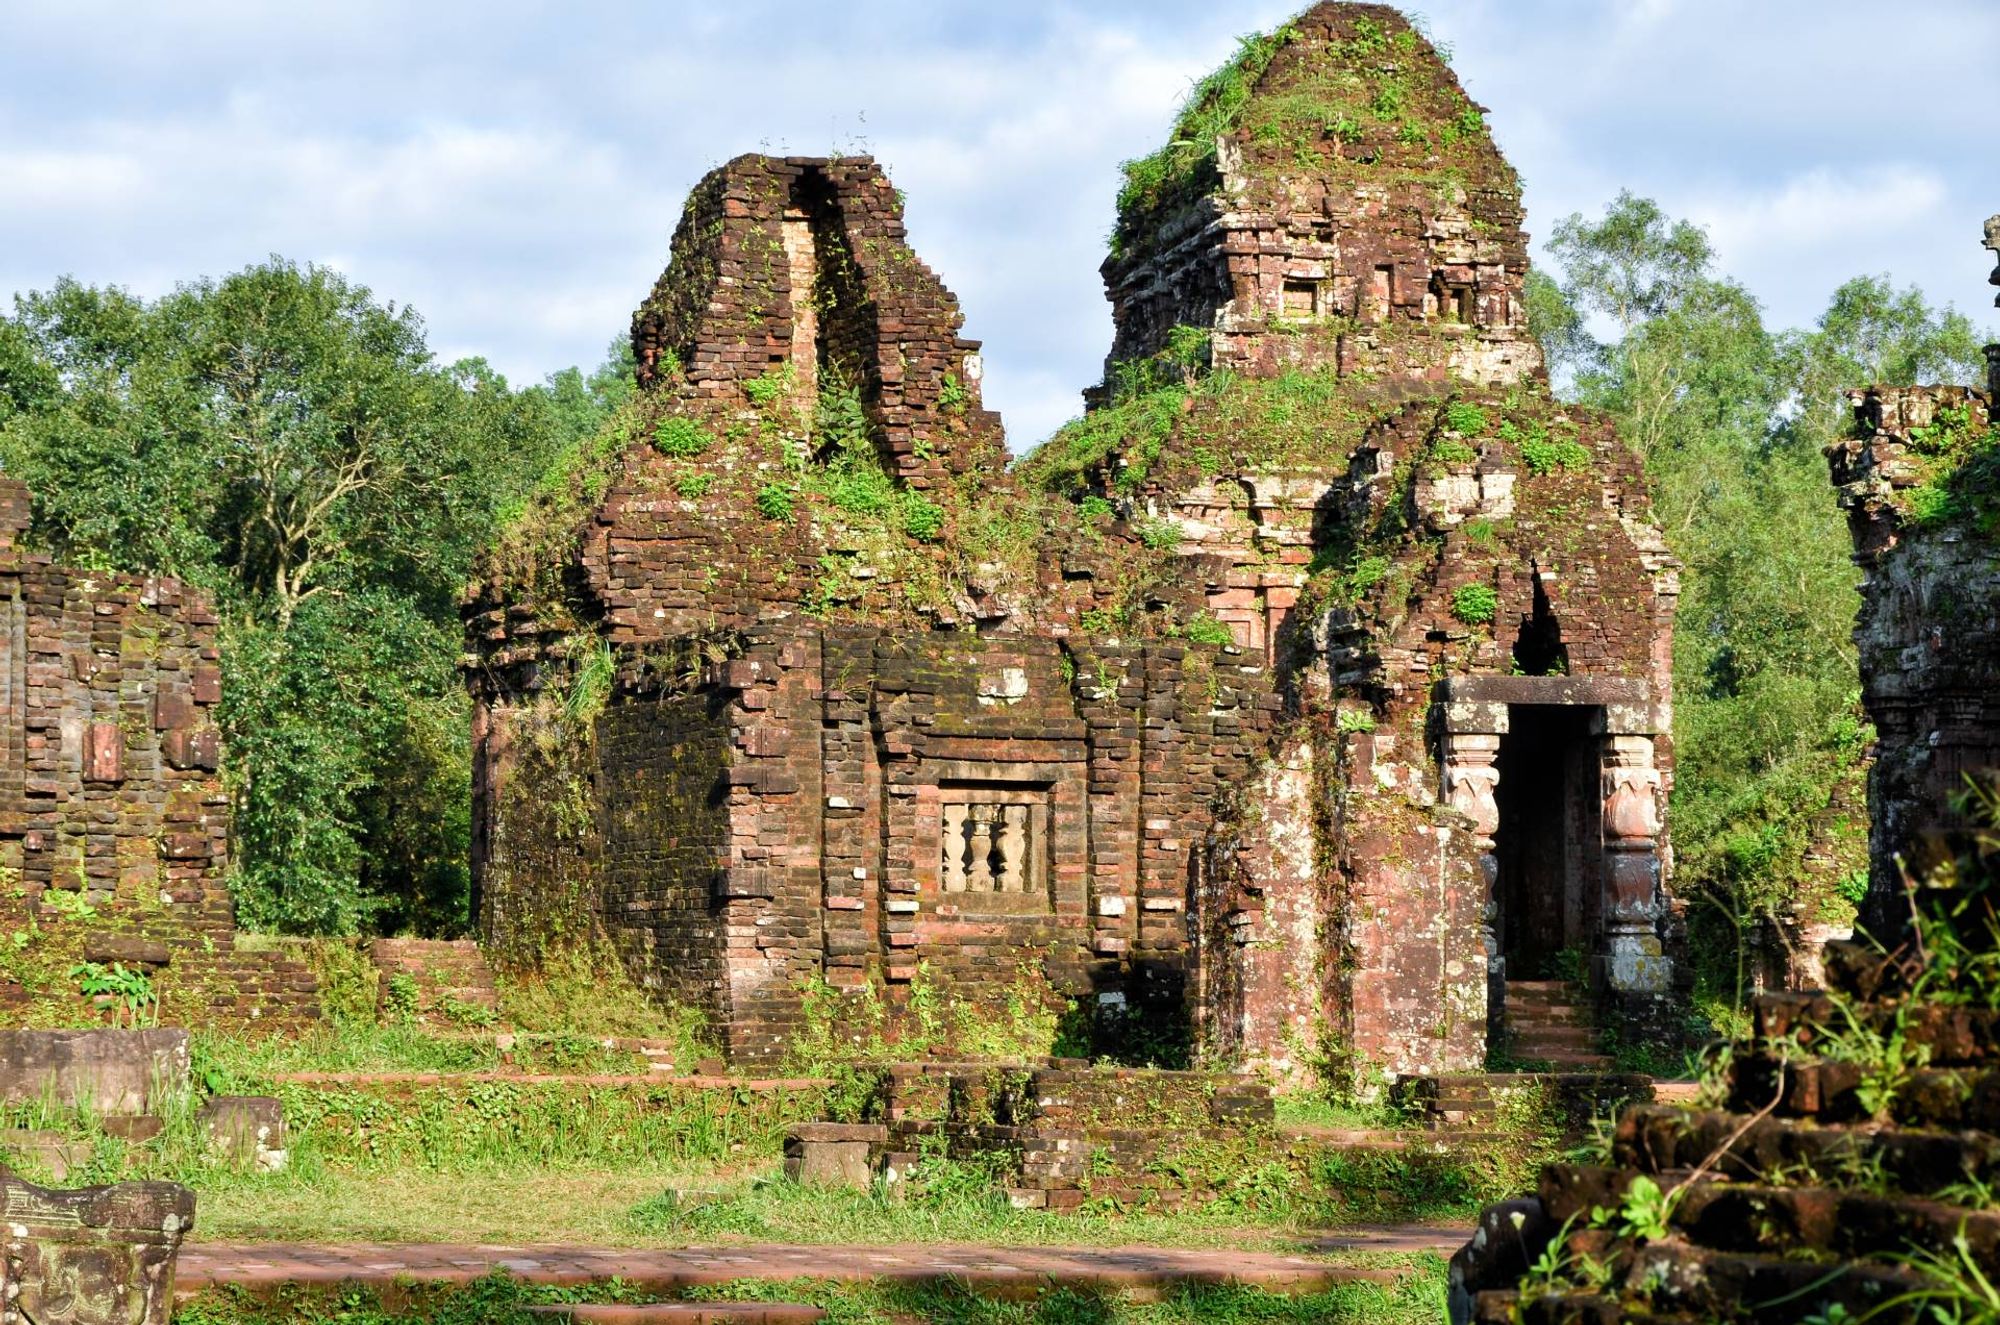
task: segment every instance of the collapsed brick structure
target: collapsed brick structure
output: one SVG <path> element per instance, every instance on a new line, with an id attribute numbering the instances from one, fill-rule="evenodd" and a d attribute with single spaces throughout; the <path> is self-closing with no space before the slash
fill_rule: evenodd
<path id="1" fill-rule="evenodd" d="M 151 971 L 168 1006 L 185 1019 L 228 1023 L 316 1016 L 309 972 L 281 955 L 236 949 L 233 906 L 226 887 L 228 802 L 217 772 L 218 736 L 213 714 L 222 692 L 213 612 L 200 595 L 172 578 L 110 574 L 63 566 L 19 546 L 30 522 L 31 494 L 19 481 L 0 475 L 0 880 L 0 928 L 16 932 L 84 927 L 76 957 Z M 0 1007 L 25 1003 L 33 991 L 0 975 Z M 70 905 L 58 906 L 50 891 L 69 895 Z"/>
<path id="2" fill-rule="evenodd" d="M 1247 1153 L 1274 1120 L 1269 1086 L 1228 1074 L 1096 1069 L 1083 1060 L 1051 1060 L 1036 1064 L 925 1063 L 891 1065 L 880 1070 L 862 1106 L 865 1122 L 795 1124 L 786 1135 L 786 1171 L 795 1182 L 866 1187 L 879 1176 L 893 1185 L 909 1178 L 927 1153 L 998 1161 L 996 1177 L 1017 1209 L 1075 1210 L 1091 1199 L 1142 1202 L 1160 1209 L 1207 1202 L 1241 1174 Z"/>
<path id="3" fill-rule="evenodd" d="M 1879 942 L 1836 941 L 1824 949 L 1825 992 L 1762 994 L 1753 1003 L 1753 1033 L 1735 1045 L 1701 1109 L 1642 1106 L 1623 1115 L 1607 1164 L 1550 1166 L 1535 1195 L 1490 1208 L 1450 1267 L 1453 1321 L 1519 1322 L 1928 1320 L 1990 1318 L 1994 1277 L 2000 1274 L 2000 1220 L 1992 1195 L 2000 1176 L 2000 981 L 1993 975 L 2000 938 L 2000 825 L 1972 823 L 1952 802 L 1970 776 L 1991 786 L 2000 762 L 2000 713 L 1995 710 L 1993 623 L 2000 610 L 2000 438 L 1991 410 L 2000 393 L 2000 346 L 1992 346 L 1988 391 L 1938 387 L 1854 391 L 1856 434 L 1827 448 L 1830 466 L 1866 575 L 1856 630 L 1865 701 L 1880 734 L 1869 790 L 1874 868 L 1866 920 Z M 1987 223 L 1987 244 L 2000 251 L 2000 216 Z"/>
<path id="4" fill-rule="evenodd" d="M 579 471 L 496 550 L 466 603 L 475 722 L 475 872 L 488 945 L 518 961 L 555 935 L 600 928 L 650 986 L 707 1009 L 736 1057 L 773 1057 L 801 1027 L 806 986 L 885 987 L 892 1002 L 927 977 L 976 1000 L 1033 974 L 1096 1010 L 1185 1022 L 1211 1056 L 1301 1070 L 1345 1057 L 1400 1073 L 1479 1067 L 1509 976 L 1587 967 L 1607 1003 L 1649 1026 L 1675 991 L 1663 834 L 1674 569 L 1648 519 L 1636 463 L 1603 420 L 1555 404 L 1521 302 L 1527 262 L 1517 183 L 1443 61 L 1397 12 L 1380 6 L 1322 4 L 1244 54 L 1235 117 L 1192 162 L 1167 152 L 1149 188 L 1128 189 L 1106 278 L 1118 327 L 1110 371 L 1087 417 L 1011 469 L 955 301 L 907 247 L 895 192 L 871 160 L 739 157 L 699 184 L 672 242 L 672 263 L 632 326 L 642 398 Z"/>
<path id="5" fill-rule="evenodd" d="M 2000 552 L 1990 535 L 1998 487 L 1991 458 L 1981 458 L 1994 428 L 2000 393 L 2000 346 L 1988 346 L 1988 390 L 1957 387 L 1868 388 L 1851 392 L 1856 422 L 1854 436 L 1828 450 L 1832 471 L 1866 578 L 1856 636 L 1864 681 L 1863 701 L 1879 735 L 1870 777 L 1871 887 L 1861 920 L 1872 932 L 1889 933 L 1901 922 L 1901 859 L 1920 868 L 1916 853 L 1925 830 L 1956 822 L 1950 802 L 1963 790 L 1966 773 L 2000 767 L 2000 574 Z M 1985 225 L 1986 244 L 2000 254 L 2000 216 Z"/>

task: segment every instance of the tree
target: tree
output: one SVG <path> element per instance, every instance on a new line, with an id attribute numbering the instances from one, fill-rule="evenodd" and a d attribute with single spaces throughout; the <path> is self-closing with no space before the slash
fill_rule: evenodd
<path id="1" fill-rule="evenodd" d="M 207 589 L 223 612 L 225 769 L 235 803 L 237 892 L 247 921 L 288 931 L 349 932 L 371 923 L 449 930 L 463 927 L 469 828 L 466 702 L 453 670 L 459 646 L 456 601 L 476 549 L 564 443 L 616 389 L 611 366 L 589 381 L 573 370 L 544 386 L 516 392 L 482 360 L 440 367 L 428 352 L 420 319 L 326 269 L 274 259 L 217 280 L 194 281 L 153 302 L 68 281 L 16 298 L 13 318 L 0 319 L 0 461 L 36 491 L 35 538 L 64 559 L 95 568 L 173 573 Z"/>
<path id="2" fill-rule="evenodd" d="M 1858 601 L 1846 530 L 1828 488 L 1821 448 L 1848 424 L 1844 388 L 1876 381 L 1965 380 L 1979 360 L 1969 324 L 1954 312 L 1932 310 L 1916 290 L 1895 294 L 1884 279 L 1862 278 L 1840 287 L 1814 331 L 1770 334 L 1750 293 L 1715 273 L 1713 249 L 1702 231 L 1625 192 L 1594 222 L 1575 215 L 1556 226 L 1550 248 L 1561 274 L 1530 297 L 1531 320 L 1555 364 L 1570 366 L 1569 392 L 1615 414 L 1643 460 L 1662 530 L 1684 567 L 1674 652 L 1676 777 L 1673 802 L 1678 891 L 1701 902 L 1695 916 L 1711 992 L 1741 998 L 1747 935 L 1766 919 L 1837 916 L 1850 908 L 1852 883 L 1808 868 L 1807 856 L 1858 855 L 1857 825 L 1831 822 L 1835 789 L 1854 786 L 1866 740 L 1851 633 Z M 1589 328 L 1593 316 L 1613 337 L 1598 341 Z"/>

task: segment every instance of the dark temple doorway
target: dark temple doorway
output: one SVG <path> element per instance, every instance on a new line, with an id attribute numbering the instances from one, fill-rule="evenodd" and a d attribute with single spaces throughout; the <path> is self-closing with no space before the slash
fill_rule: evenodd
<path id="1" fill-rule="evenodd" d="M 1595 706 L 1509 704 L 1509 730 L 1501 739 L 1497 762 L 1499 826 L 1495 834 L 1497 936 L 1508 980 L 1576 979 L 1598 920 L 1602 865 L 1599 737 L 1593 732 Z"/>

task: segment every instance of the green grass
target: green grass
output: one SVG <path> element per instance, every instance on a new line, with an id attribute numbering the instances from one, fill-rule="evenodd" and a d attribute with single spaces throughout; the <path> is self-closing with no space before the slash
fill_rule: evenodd
<path id="1" fill-rule="evenodd" d="M 925 1283 L 742 1280 L 689 1291 L 679 1300 L 804 1303 L 824 1308 L 832 1325 L 894 1325 L 914 1321 L 967 1325 L 1231 1325 L 1242 1322 L 1365 1322 L 1369 1325 L 1430 1325 L 1443 1317 L 1445 1294 L 1443 1266 L 1434 1258 L 1407 1258 L 1398 1263 L 1409 1275 L 1395 1286 L 1361 1282 L 1314 1293 L 1283 1295 L 1242 1287 L 1188 1287 L 1170 1290 L 1157 1302 L 1134 1302 L 1125 1292 L 1056 1285 L 1042 1287 L 1025 1299 L 984 1297 L 949 1279 Z M 436 1325 L 532 1325 L 526 1308 L 535 1304 L 657 1300 L 627 1284 L 612 1283 L 572 1289 L 538 1286 L 497 1274 L 462 1287 L 416 1284 L 399 1286 L 392 1306 L 374 1291 L 346 1286 L 290 1286 L 266 1302 L 234 1289 L 211 1290 L 176 1308 L 176 1325 L 310 1325 L 337 1319 L 345 1325 L 393 1325 L 421 1321 Z"/>

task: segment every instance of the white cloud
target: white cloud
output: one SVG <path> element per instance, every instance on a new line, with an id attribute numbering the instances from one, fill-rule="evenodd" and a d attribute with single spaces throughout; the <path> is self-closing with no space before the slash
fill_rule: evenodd
<path id="1" fill-rule="evenodd" d="M 547 8 L 520 0 L 396 7 L 383 0 L 312 0 L 280 7 L 233 0 L 134 8 L 104 0 L 42 0 L 11 6 L 0 51 L 0 291 L 45 286 L 62 274 L 156 293 L 179 279 L 237 268 L 273 252 L 332 264 L 424 314 L 441 356 L 482 353 L 516 381 L 599 356 L 658 274 L 685 190 L 712 164 L 761 144 L 808 153 L 866 137 L 909 195 L 913 242 L 965 305 L 969 333 L 988 342 L 987 402 L 1004 411 L 1017 446 L 1035 441 L 1076 410 L 1079 390 L 1098 377 L 1111 329 L 1097 271 L 1121 161 L 1157 144 L 1189 83 L 1226 56 L 1238 32 L 1278 21 L 1295 0 L 1218 7 L 1185 0 L 1034 0 L 977 10 L 911 0 Z M 1783 320 L 1806 320 L 1846 276 L 1884 269 L 1963 305 L 1986 303 L 1977 223 L 1994 209 L 1984 115 L 2000 12 L 1989 0 L 1904 0 L 1890 24 L 1871 0 L 1644 0 L 1605 6 L 1566 0 L 1426 0 L 1423 6 L 1528 181 L 1532 231 L 1629 187 L 1710 225 L 1727 265 Z"/>
<path id="2" fill-rule="evenodd" d="M 1820 167 L 1787 178 L 1771 189 L 1731 190 L 1714 197 L 1697 197 L 1688 205 L 1689 218 L 1706 226 L 1726 267 L 1734 260 L 1781 251 L 1795 255 L 1855 242 L 1878 242 L 1928 220 L 1945 202 L 1949 192 L 1942 177 L 1934 170 L 1896 163 L 1838 176 L 1831 168 Z"/>

